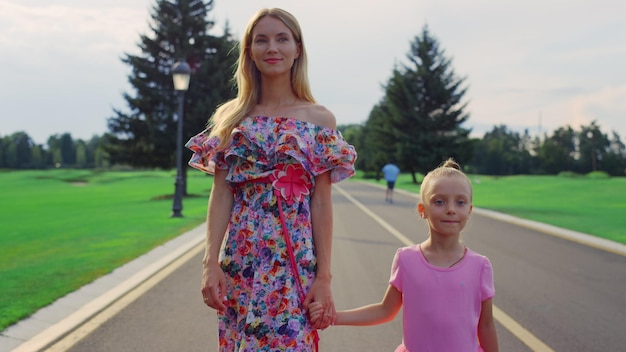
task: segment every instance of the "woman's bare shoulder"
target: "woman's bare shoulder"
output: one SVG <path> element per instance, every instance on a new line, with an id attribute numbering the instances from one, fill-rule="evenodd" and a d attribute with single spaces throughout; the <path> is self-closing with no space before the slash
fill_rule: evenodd
<path id="1" fill-rule="evenodd" d="M 317 104 L 307 104 L 300 109 L 301 116 L 298 116 L 298 118 L 316 125 L 323 126 L 330 129 L 336 129 L 336 119 L 333 113 L 325 107 L 321 105 Z"/>

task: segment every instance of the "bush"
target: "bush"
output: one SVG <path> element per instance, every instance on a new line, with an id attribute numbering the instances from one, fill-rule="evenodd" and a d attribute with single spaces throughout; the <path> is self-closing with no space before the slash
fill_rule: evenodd
<path id="1" fill-rule="evenodd" d="M 576 178 L 581 177 L 581 175 L 576 173 L 572 171 L 562 171 L 557 175 L 560 177 L 572 178 Z"/>
<path id="2" fill-rule="evenodd" d="M 610 175 L 607 173 L 603 171 L 594 171 L 589 173 L 584 177 L 591 179 L 606 179 L 610 178 Z"/>

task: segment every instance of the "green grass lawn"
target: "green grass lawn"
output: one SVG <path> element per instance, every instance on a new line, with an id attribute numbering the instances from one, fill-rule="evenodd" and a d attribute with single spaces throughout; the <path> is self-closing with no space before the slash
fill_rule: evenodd
<path id="1" fill-rule="evenodd" d="M 161 171 L 103 172 L 88 170 L 60 170 L 0 172 L 0 293 L 0 330 L 31 314 L 38 309 L 94 280 L 155 247 L 202 223 L 205 219 L 208 196 L 212 179 L 200 172 L 190 169 L 188 175 L 188 191 L 191 196 L 184 199 L 183 218 L 170 218 L 175 174 Z M 474 203 L 477 207 L 494 210 L 626 243 L 626 178 L 597 179 L 548 176 L 528 176 L 494 177 L 470 175 L 474 189 Z M 402 174 L 398 181 L 397 188 L 419 193 L 419 186 L 412 183 L 410 175 Z M 384 186 L 383 181 L 367 180 Z"/>
<path id="2" fill-rule="evenodd" d="M 188 193 L 193 196 L 184 198 L 183 218 L 170 218 L 175 173 L 154 171 L 116 172 L 101 172 L 85 170 L 8 171 L 0 173 L 0 289 L 2 296 L 0 303 L 0 330 L 68 293 L 73 291 L 174 237 L 199 225 L 205 220 L 208 195 L 212 179 L 199 172 L 188 171 Z"/>

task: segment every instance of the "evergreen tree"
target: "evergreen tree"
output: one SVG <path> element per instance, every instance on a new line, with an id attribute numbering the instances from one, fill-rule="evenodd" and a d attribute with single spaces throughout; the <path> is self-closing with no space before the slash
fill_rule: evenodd
<path id="1" fill-rule="evenodd" d="M 176 138 L 177 133 L 175 113 L 177 108 L 176 94 L 173 87 L 171 71 L 173 64 L 180 59 L 185 59 L 192 69 L 189 91 L 185 94 L 183 142 L 203 129 L 216 106 L 235 95 L 229 80 L 237 54 L 231 50 L 234 44 L 227 27 L 222 37 L 208 35 L 213 23 L 206 18 L 212 7 L 212 1 L 190 0 L 158 0 L 152 10 L 151 35 L 141 35 L 139 47 L 141 51 L 140 55 L 125 54 L 122 61 L 133 68 L 129 80 L 135 91 L 134 95 L 124 94 L 130 112 L 114 110 L 116 116 L 108 120 L 109 133 L 103 145 L 112 162 L 126 164 L 136 167 L 172 168 L 175 164 Z"/>
<path id="2" fill-rule="evenodd" d="M 34 145 L 31 151 L 32 157 L 32 168 L 37 169 L 41 169 L 46 167 L 45 160 L 45 151 L 42 145 Z"/>
<path id="3" fill-rule="evenodd" d="M 475 145 L 475 156 L 472 163 L 476 173 L 496 175 L 528 174 L 532 163 L 530 152 L 529 136 L 527 131 L 521 136 L 518 132 L 509 131 L 505 125 L 494 126 L 492 131 L 486 133 L 482 140 L 477 141 Z"/>
<path id="4" fill-rule="evenodd" d="M 575 132 L 571 126 L 561 127 L 554 131 L 552 135 L 544 139 L 543 143 L 539 146 L 537 154 L 542 170 L 550 174 L 557 174 L 562 171 L 575 171 L 574 166 L 576 150 Z"/>
<path id="5" fill-rule="evenodd" d="M 396 132 L 393 127 L 389 122 L 390 111 L 389 110 L 390 106 L 384 97 L 380 103 L 373 108 L 366 122 L 363 134 L 362 149 L 357 149 L 359 154 L 363 153 L 363 157 L 357 159 L 357 166 L 368 172 L 375 172 L 377 179 L 380 177 L 380 172 L 383 166 L 389 162 L 398 160 L 396 145 Z"/>
<path id="6" fill-rule="evenodd" d="M 75 146 L 76 161 L 75 166 L 77 168 L 87 168 L 88 166 L 88 161 L 87 148 L 86 143 L 82 140 L 79 139 L 76 143 Z"/>
<path id="7" fill-rule="evenodd" d="M 602 133 L 599 126 L 596 121 L 592 121 L 589 126 L 581 126 L 581 130 L 578 135 L 579 141 L 579 168 L 580 172 L 585 173 L 593 171 L 597 171 L 601 169 L 600 165 L 610 150 L 610 146 L 611 144 L 606 134 Z"/>
<path id="8" fill-rule="evenodd" d="M 59 141 L 60 145 L 61 154 L 62 160 L 62 164 L 66 167 L 74 167 L 76 163 L 76 147 L 73 139 L 69 133 L 63 133 L 60 137 Z"/>
<path id="9" fill-rule="evenodd" d="M 462 128 L 461 124 L 467 120 L 469 116 L 464 110 L 467 105 L 462 100 L 467 88 L 462 87 L 465 79 L 456 77 L 451 65 L 451 60 L 446 57 L 438 42 L 429 32 L 425 25 L 420 36 L 417 36 L 411 44 L 410 52 L 407 56 L 410 64 L 395 69 L 386 87 L 386 104 L 385 111 L 393 137 L 389 139 L 392 144 L 399 167 L 413 175 L 413 181 L 417 182 L 416 173 L 425 173 L 449 157 L 453 157 L 463 165 L 471 158 L 471 143 L 468 137 L 470 130 Z"/>
<path id="10" fill-rule="evenodd" d="M 609 151 L 604 159 L 602 164 L 603 168 L 602 169 L 611 175 L 616 176 L 622 176 L 626 175 L 626 145 L 622 142 L 618 133 L 612 130 L 612 137 L 610 140 L 610 144 Z"/>
<path id="11" fill-rule="evenodd" d="M 6 168 L 25 169 L 30 168 L 32 163 L 32 153 L 31 149 L 35 145 L 29 135 L 22 131 L 18 131 L 9 136 L 0 139 L 0 167 Z"/>

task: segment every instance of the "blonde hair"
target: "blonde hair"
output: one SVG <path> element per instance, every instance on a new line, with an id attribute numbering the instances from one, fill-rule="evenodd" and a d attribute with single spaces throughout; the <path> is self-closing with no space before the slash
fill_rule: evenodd
<path id="1" fill-rule="evenodd" d="M 234 77 L 238 90 L 237 97 L 221 105 L 215 112 L 209 121 L 210 136 L 216 136 L 220 139 L 219 150 L 227 147 L 232 131 L 252 110 L 258 102 L 261 92 L 261 75 L 250 56 L 249 52 L 252 41 L 252 33 L 257 23 L 265 16 L 270 16 L 281 21 L 291 32 L 297 45 L 300 45 L 300 56 L 295 60 L 291 70 L 291 85 L 294 93 L 298 99 L 316 103 L 310 89 L 307 71 L 307 56 L 300 27 L 295 17 L 287 11 L 278 8 L 260 9 L 250 20 L 239 46 L 239 56 Z"/>
<path id="2" fill-rule="evenodd" d="M 431 180 L 442 177 L 456 176 L 461 177 L 465 179 L 469 187 L 470 191 L 470 202 L 472 195 L 472 187 L 471 182 L 465 173 L 461 172 L 461 168 L 457 162 L 453 158 L 449 158 L 445 161 L 438 167 L 429 172 L 424 178 L 420 186 L 420 198 L 422 203 L 427 204 L 426 199 L 427 193 L 430 188 Z"/>

